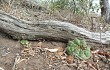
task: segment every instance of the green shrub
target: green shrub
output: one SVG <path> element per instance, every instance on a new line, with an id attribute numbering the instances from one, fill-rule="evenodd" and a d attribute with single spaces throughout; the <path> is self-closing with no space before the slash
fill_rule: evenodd
<path id="1" fill-rule="evenodd" d="M 67 46 L 67 53 L 71 55 L 74 55 L 81 59 L 89 59 L 91 55 L 90 48 L 86 43 L 86 42 L 83 38 L 82 40 L 80 39 L 75 38 L 74 40 L 69 42 Z"/>
<path id="2" fill-rule="evenodd" d="M 21 39 L 20 44 L 27 47 L 31 47 L 29 45 L 29 41 L 27 40 L 22 40 Z"/>

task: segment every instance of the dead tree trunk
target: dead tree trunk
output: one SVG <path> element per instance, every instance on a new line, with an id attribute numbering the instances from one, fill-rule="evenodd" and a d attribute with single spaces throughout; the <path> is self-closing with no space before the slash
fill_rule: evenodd
<path id="1" fill-rule="evenodd" d="M 109 0 L 100 0 L 101 11 L 101 15 L 105 20 L 106 23 L 109 23 L 110 21 L 110 9 Z"/>
<path id="2" fill-rule="evenodd" d="M 76 37 L 82 38 L 86 39 L 89 43 L 98 44 L 102 43 L 103 44 L 109 44 L 110 38 L 110 31 L 106 31 L 106 33 L 101 33 L 101 39 L 100 37 L 100 33 L 97 33 L 91 32 L 87 30 L 76 26 L 70 23 L 57 21 L 52 21 L 54 20 L 48 21 L 50 20 L 45 21 L 41 21 L 34 23 L 27 21 L 19 19 L 6 13 L 2 11 L 0 11 L 0 31 L 1 31 L 7 34 L 13 38 L 14 39 L 22 39 L 35 40 L 43 38 L 44 39 L 54 40 L 68 42 L 66 41 L 71 40 L 75 38 Z"/>

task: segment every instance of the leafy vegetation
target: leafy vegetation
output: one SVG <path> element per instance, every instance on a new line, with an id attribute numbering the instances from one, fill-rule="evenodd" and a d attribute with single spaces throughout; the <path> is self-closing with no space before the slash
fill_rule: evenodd
<path id="1" fill-rule="evenodd" d="M 74 40 L 69 42 L 67 46 L 67 50 L 68 54 L 77 56 L 78 58 L 82 59 L 86 59 L 90 58 L 91 55 L 90 48 L 86 43 L 86 42 L 83 38 L 82 40 L 75 38 Z"/>
<path id="2" fill-rule="evenodd" d="M 51 1 L 48 1 L 48 3 L 50 7 L 50 9 L 53 11 L 61 9 L 59 10 L 64 9 L 65 9 L 65 8 L 71 11 L 71 12 L 80 14 L 81 13 L 82 14 L 86 14 L 90 12 L 94 12 L 94 13 L 99 11 L 100 7 L 98 4 L 93 5 L 92 2 L 92 0 L 55 0 L 57 1 L 53 0 L 49 0 Z"/>
<path id="3" fill-rule="evenodd" d="M 56 0 L 58 1 L 51 0 L 50 5 L 50 9 L 54 11 L 54 10 L 63 9 L 68 5 L 69 1 L 70 0 Z"/>
<path id="4" fill-rule="evenodd" d="M 30 47 L 29 42 L 28 40 L 22 40 L 21 39 L 20 44 L 27 47 Z"/>

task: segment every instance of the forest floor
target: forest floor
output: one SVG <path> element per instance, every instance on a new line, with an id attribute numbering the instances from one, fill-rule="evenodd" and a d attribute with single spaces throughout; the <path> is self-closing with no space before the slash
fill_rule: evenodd
<path id="1" fill-rule="evenodd" d="M 31 48 L 24 47 L 24 46 L 20 44 L 20 41 L 11 39 L 11 38 L 6 35 L 7 34 L 0 33 L 0 70 L 110 70 L 110 45 L 106 46 L 94 46 L 90 45 L 91 47 L 91 51 L 92 55 L 90 59 L 86 60 L 81 60 L 75 57 L 68 56 L 65 51 L 65 49 L 67 45 L 67 43 L 44 40 L 42 41 L 29 41 L 30 43 Z M 99 31 L 98 26 L 97 24 L 97 27 L 92 26 L 95 28 L 92 28 L 90 22 L 85 20 L 88 20 L 83 18 L 85 17 L 83 16 L 78 16 L 72 15 L 70 16 L 71 13 L 67 14 L 68 12 L 69 11 L 65 11 L 57 12 L 51 15 L 51 14 L 45 11 L 36 11 L 32 10 L 28 11 L 26 8 L 8 9 L 6 7 L 1 9 L 21 19 L 27 20 L 32 22 L 35 23 L 41 20 L 58 20 L 66 22 L 69 22 L 76 25 L 87 29 L 91 31 L 93 31 L 90 29 L 94 29 L 95 31 Z M 110 30 L 107 28 L 105 28 L 104 24 L 103 26 L 104 28 L 102 32 L 106 30 Z"/>

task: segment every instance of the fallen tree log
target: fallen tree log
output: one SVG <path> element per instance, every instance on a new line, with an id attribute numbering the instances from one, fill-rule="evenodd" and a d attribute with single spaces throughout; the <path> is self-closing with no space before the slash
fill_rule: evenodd
<path id="1" fill-rule="evenodd" d="M 11 15 L 0 10 L 0 31 L 1 31 L 7 34 L 13 38 L 14 39 L 21 39 L 36 40 L 43 38 L 44 39 L 54 40 L 68 42 L 66 41 L 71 40 L 75 38 L 75 37 L 82 38 L 86 39 L 87 41 L 87 42 L 95 44 L 101 44 L 99 43 L 105 44 L 109 44 L 110 38 L 110 31 L 106 31 L 105 33 L 101 33 L 101 36 L 100 33 L 97 33 L 91 32 L 83 28 L 78 27 L 70 23 L 58 21 L 49 20 L 43 21 L 39 21 L 35 23 L 33 23 L 29 21 L 19 19 Z"/>

